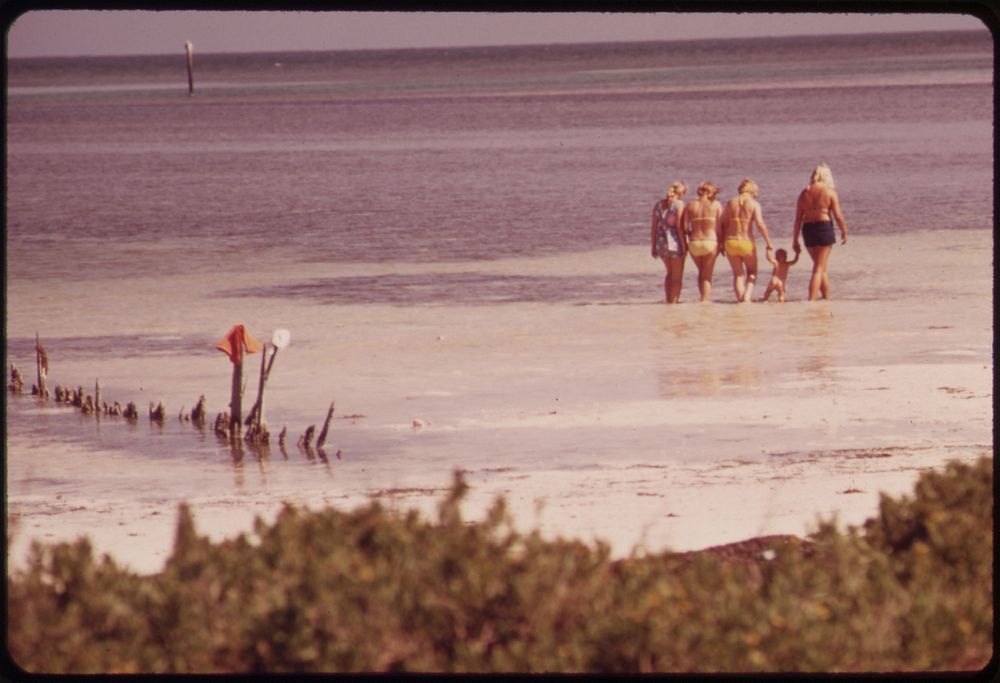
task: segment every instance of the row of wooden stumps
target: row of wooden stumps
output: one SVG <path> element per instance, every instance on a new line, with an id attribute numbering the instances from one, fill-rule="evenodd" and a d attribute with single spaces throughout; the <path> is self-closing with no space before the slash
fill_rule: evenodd
<path id="1" fill-rule="evenodd" d="M 271 372 L 278 350 L 288 345 L 289 335 L 285 329 L 276 331 L 271 344 L 271 353 L 267 354 L 267 346 L 249 336 L 242 325 L 236 325 L 216 347 L 228 354 L 233 362 L 230 411 L 217 414 L 212 428 L 218 437 L 235 445 L 243 441 L 253 446 L 268 447 L 270 442 L 270 434 L 263 418 L 264 389 Z M 132 401 L 123 406 L 117 401 L 110 404 L 102 400 L 100 382 L 96 380 L 93 394 L 86 394 L 82 386 L 74 388 L 55 385 L 54 398 L 57 403 L 78 407 L 83 414 L 119 416 L 131 421 L 138 421 L 140 411 Z M 257 397 L 245 421 L 242 418 L 242 352 L 252 353 L 263 349 Z M 315 436 L 315 446 L 322 457 L 335 407 L 335 401 L 329 407 L 323 426 L 316 438 L 316 425 L 310 425 L 297 442 L 298 447 L 311 456 Z M 37 383 L 31 387 L 31 394 L 45 400 L 51 398 L 47 387 L 48 357 L 36 332 L 36 371 Z M 205 428 L 207 415 L 205 395 L 201 395 L 189 414 L 182 408 L 177 418 L 182 422 L 190 422 L 199 429 Z M 24 392 L 24 379 L 19 369 L 11 362 L 9 390 L 16 395 Z M 163 403 L 150 402 L 148 412 L 150 422 L 163 425 L 168 418 Z M 278 444 L 284 450 L 287 433 L 286 425 L 278 436 Z M 242 427 L 246 427 L 246 433 L 242 436 Z"/>

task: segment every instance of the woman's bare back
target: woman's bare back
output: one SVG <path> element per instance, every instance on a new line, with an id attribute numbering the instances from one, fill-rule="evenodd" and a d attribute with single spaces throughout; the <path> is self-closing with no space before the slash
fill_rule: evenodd
<path id="1" fill-rule="evenodd" d="M 753 199 L 738 196 L 728 200 L 724 213 L 722 231 L 724 239 L 753 239 L 752 224 L 756 203 Z"/>
<path id="2" fill-rule="evenodd" d="M 800 195 L 798 203 L 799 210 L 802 214 L 802 220 L 805 222 L 826 221 L 830 220 L 830 210 L 836 200 L 833 191 L 821 184 L 813 183 L 804 189 Z"/>
<path id="3" fill-rule="evenodd" d="M 685 220 L 690 228 L 690 240 L 712 240 L 716 238 L 717 223 L 721 213 L 721 205 L 715 201 L 705 201 L 700 199 L 687 205 L 684 210 L 689 214 Z"/>

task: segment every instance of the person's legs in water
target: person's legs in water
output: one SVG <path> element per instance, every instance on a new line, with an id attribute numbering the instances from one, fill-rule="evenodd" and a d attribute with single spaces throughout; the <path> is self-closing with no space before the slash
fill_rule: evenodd
<path id="1" fill-rule="evenodd" d="M 745 291 L 745 278 L 743 264 L 743 259 L 739 256 L 732 255 L 727 253 L 727 258 L 731 267 L 733 275 L 733 286 L 737 301 L 742 301 Z"/>
<path id="2" fill-rule="evenodd" d="M 668 256 L 668 266 L 667 264 L 669 284 L 667 299 L 668 303 L 678 303 L 681 292 L 685 256 L 681 255 L 679 256 Z"/>
<path id="3" fill-rule="evenodd" d="M 741 301 L 745 303 L 752 301 L 752 294 L 757 275 L 757 258 L 756 247 L 749 256 L 744 257 L 744 261 L 747 273 L 745 290 L 744 295 Z"/>
<path id="4" fill-rule="evenodd" d="M 827 272 L 828 263 L 832 250 L 832 246 L 813 246 L 807 248 L 813 261 L 813 269 L 809 285 L 808 300 L 811 301 L 817 300 L 821 294 L 824 299 L 829 299 L 829 284 Z"/>
<path id="5" fill-rule="evenodd" d="M 692 257 L 698 270 L 698 284 L 700 299 L 703 303 L 711 300 L 712 273 L 717 252 L 713 252 L 706 255 Z"/>

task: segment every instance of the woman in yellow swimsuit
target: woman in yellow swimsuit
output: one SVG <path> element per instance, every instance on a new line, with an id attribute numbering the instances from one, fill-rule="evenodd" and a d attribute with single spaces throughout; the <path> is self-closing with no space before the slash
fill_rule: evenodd
<path id="1" fill-rule="evenodd" d="M 757 226 L 767 245 L 766 259 L 774 265 L 773 248 L 766 225 L 763 220 L 760 204 L 756 201 L 759 191 L 757 184 L 749 178 L 745 178 L 738 187 L 738 196 L 729 200 L 723 210 L 720 221 L 721 225 L 722 248 L 728 259 L 734 275 L 734 288 L 738 302 L 750 302 L 757 274 L 757 253 L 753 227 Z"/>
<path id="2" fill-rule="evenodd" d="M 682 218 L 682 232 L 687 235 L 688 250 L 698 270 L 698 284 L 702 302 L 710 301 L 714 266 L 720 251 L 720 218 L 723 206 L 715 199 L 720 189 L 710 182 L 706 181 L 700 184 L 697 190 L 698 199 L 686 206 Z"/>

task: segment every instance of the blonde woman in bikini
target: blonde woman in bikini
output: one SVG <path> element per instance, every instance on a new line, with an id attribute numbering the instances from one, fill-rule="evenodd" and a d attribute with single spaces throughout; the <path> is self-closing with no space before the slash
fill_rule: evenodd
<path id="1" fill-rule="evenodd" d="M 801 250 L 799 239 L 800 231 L 806 247 L 813 261 L 813 269 L 809 285 L 808 300 L 814 302 L 820 295 L 825 299 L 829 299 L 829 284 L 827 270 L 832 247 L 836 240 L 831 217 L 836 220 L 842 237 L 842 244 L 846 244 L 848 234 L 845 220 L 840 209 L 839 198 L 834 188 L 834 181 L 829 167 L 825 164 L 819 164 L 812 173 L 809 184 L 799 195 L 793 232 L 793 249 L 798 254 Z"/>
<path id="2" fill-rule="evenodd" d="M 698 284 L 702 302 L 710 302 L 714 266 L 720 251 L 720 218 L 723 206 L 715 199 L 720 189 L 710 182 L 700 183 L 697 192 L 699 198 L 685 207 L 682 218 L 682 232 L 686 235 L 688 250 L 698 270 Z"/>
<path id="3" fill-rule="evenodd" d="M 738 195 L 727 202 L 723 210 L 720 222 L 721 226 L 722 248 L 728 259 L 734 275 L 734 289 L 739 302 L 750 302 L 757 275 L 757 252 L 753 227 L 757 226 L 767 245 L 766 259 L 774 265 L 773 248 L 766 225 L 763 220 L 760 205 L 755 199 L 759 193 L 758 186 L 750 178 L 745 178 L 738 187 Z"/>
<path id="4" fill-rule="evenodd" d="M 681 292 L 684 262 L 686 255 L 686 245 L 683 234 L 680 228 L 682 216 L 685 206 L 682 200 L 687 190 L 686 184 L 681 181 L 675 181 L 667 190 L 665 198 L 658 201 L 654 207 L 652 214 L 651 239 L 651 249 L 653 258 L 661 258 L 667 270 L 664 281 L 666 303 L 677 303 Z"/>

